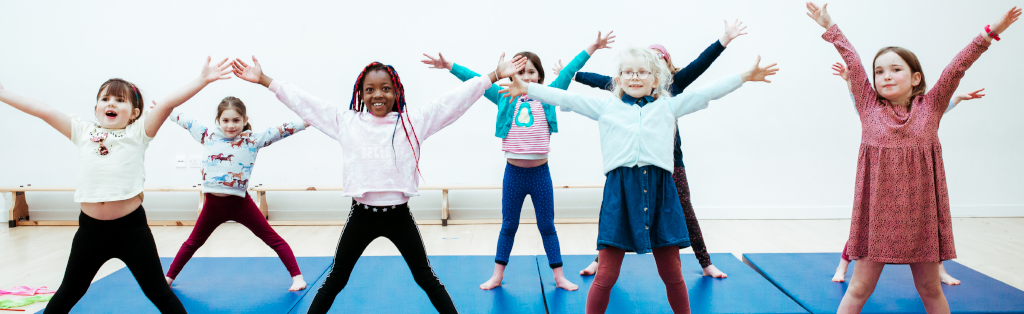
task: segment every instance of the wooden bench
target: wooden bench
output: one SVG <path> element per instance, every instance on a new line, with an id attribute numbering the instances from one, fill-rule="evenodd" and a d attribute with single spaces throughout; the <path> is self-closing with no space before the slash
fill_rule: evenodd
<path id="1" fill-rule="evenodd" d="M 75 192 L 75 187 L 34 187 L 27 185 L 16 187 L 0 187 L 0 192 L 11 193 L 11 201 L 9 227 L 32 225 L 77 225 L 77 221 L 32 221 L 29 216 L 28 205 L 25 198 L 25 192 Z M 265 186 L 261 184 L 250 187 L 248 191 L 255 192 L 258 205 L 264 217 L 269 219 L 269 206 L 267 202 L 267 192 L 306 191 L 343 191 L 341 186 Z M 500 190 L 502 185 L 425 185 L 419 187 L 419 190 L 438 190 L 442 191 L 441 226 L 447 226 L 450 218 L 449 205 L 449 190 Z M 201 185 L 197 185 L 189 187 L 148 187 L 143 190 L 149 192 L 198 192 L 200 196 L 197 213 L 201 211 L 205 198 Z M 570 184 L 568 185 L 554 185 L 555 189 L 591 188 L 598 189 L 603 188 L 603 184 Z M 150 221 L 150 225 L 194 225 L 195 221 L 183 220 L 185 221 Z M 316 222 L 294 222 L 290 224 L 305 225 L 317 225 Z"/>
<path id="2" fill-rule="evenodd" d="M 269 210 L 266 193 L 272 191 L 341 191 L 344 189 L 340 186 L 282 186 L 278 187 L 266 186 L 259 184 L 248 189 L 257 193 L 257 201 L 261 211 L 266 216 Z M 449 205 L 449 190 L 476 190 L 501 189 L 502 185 L 421 185 L 418 190 L 442 190 L 441 221 L 441 226 L 447 226 L 450 218 Z M 573 184 L 569 185 L 554 185 L 554 189 L 587 188 L 603 188 L 603 184 Z"/>

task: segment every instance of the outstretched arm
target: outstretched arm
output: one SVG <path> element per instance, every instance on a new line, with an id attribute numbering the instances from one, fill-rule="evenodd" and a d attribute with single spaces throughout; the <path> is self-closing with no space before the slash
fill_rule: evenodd
<path id="1" fill-rule="evenodd" d="M 515 74 L 525 67 L 527 59 L 520 57 L 515 58 L 511 61 L 505 62 L 503 53 L 495 70 L 496 75 L 489 78 L 477 77 L 467 81 L 420 109 L 410 111 L 410 116 L 416 113 L 419 117 L 411 121 L 417 125 L 417 129 L 422 131 L 421 135 L 423 139 L 451 124 L 465 113 L 482 95 L 487 87 L 493 87 L 496 81 Z"/>
<path id="2" fill-rule="evenodd" d="M 218 80 L 229 79 L 228 75 L 232 72 L 227 57 L 215 66 L 210 64 L 211 58 L 208 57 L 206 63 L 202 68 L 201 75 L 167 96 L 153 107 L 145 121 L 145 128 L 147 137 L 154 137 L 157 133 L 161 126 L 175 108 L 179 106 L 192 97 L 210 83 Z"/>
<path id="3" fill-rule="evenodd" d="M 8 104 L 15 108 L 45 121 L 55 129 L 66 137 L 71 138 L 71 131 L 72 125 L 70 116 L 51 107 L 39 101 L 18 95 L 5 89 L 1 84 L 0 86 L 0 101 Z"/>
<path id="4" fill-rule="evenodd" d="M 706 48 L 699 56 L 686 66 L 673 75 L 673 90 L 674 94 L 679 94 L 708 69 L 712 64 L 721 54 L 732 40 L 748 33 L 744 32 L 746 27 L 737 19 L 731 24 L 725 20 L 725 30 L 721 38 Z"/>
<path id="5" fill-rule="evenodd" d="M 209 135 L 208 128 L 197 120 L 190 117 L 183 113 L 178 113 L 170 115 L 169 119 L 189 131 L 190 135 L 198 142 L 205 144 L 205 137 Z M 153 105 L 156 105 L 155 100 Z"/>
<path id="6" fill-rule="evenodd" d="M 257 141 L 256 145 L 261 148 L 268 146 L 278 141 L 304 130 L 309 125 L 302 121 L 297 121 L 293 122 L 288 122 L 276 127 L 272 127 L 261 133 L 256 135 Z"/>
<path id="7" fill-rule="evenodd" d="M 768 76 L 775 75 L 778 70 L 775 63 L 763 67 L 759 65 L 761 59 L 759 55 L 757 60 L 750 70 L 735 75 L 731 75 L 715 81 L 696 90 L 691 92 L 685 92 L 679 97 L 669 98 L 669 105 L 673 113 L 678 117 L 706 108 L 711 100 L 715 100 L 721 98 L 742 86 L 743 83 L 753 81 L 759 81 L 771 83 L 767 78 Z"/>
<path id="8" fill-rule="evenodd" d="M 509 87 L 499 92 L 503 94 L 509 94 L 505 97 L 515 97 L 528 94 L 531 98 L 547 104 L 561 107 L 560 109 L 576 112 L 594 120 L 598 120 L 607 103 L 603 99 L 581 95 L 554 88 L 532 83 L 528 84 L 513 76 L 511 83 L 503 83 L 500 85 Z"/>
<path id="9" fill-rule="evenodd" d="M 599 32 L 595 41 L 586 47 L 584 51 L 580 53 L 567 65 L 563 68 L 559 68 L 558 76 L 548 85 L 552 87 L 566 90 L 578 72 L 586 63 L 593 54 L 595 52 L 600 49 L 606 49 L 610 48 L 609 44 L 614 43 L 614 37 L 612 30 L 606 36 L 602 37 L 601 32 Z"/>
<path id="10" fill-rule="evenodd" d="M 253 62 L 251 66 L 237 57 L 232 64 L 234 75 L 246 81 L 265 86 L 273 92 L 279 100 L 306 122 L 320 130 L 330 137 L 337 139 L 339 131 L 339 115 L 343 111 L 330 102 L 311 95 L 294 85 L 287 82 L 276 81 L 264 73 L 258 60 L 253 56 Z"/>
<path id="11" fill-rule="evenodd" d="M 464 82 L 481 75 L 465 67 L 446 60 L 441 53 L 437 53 L 439 57 L 435 58 L 427 54 L 423 54 L 427 59 L 421 60 L 422 63 L 430 65 L 432 69 L 447 69 L 451 73 Z M 506 67 L 501 67 L 504 62 L 499 62 L 499 67 L 493 72 L 487 74 L 493 83 L 497 81 L 501 78 L 510 76 L 516 73 L 500 73 L 503 71 L 507 71 L 512 68 Z M 497 94 L 501 87 L 493 85 L 485 91 L 484 96 L 494 104 L 498 104 L 501 97 Z M 525 65 L 525 58 L 517 55 L 511 63 L 516 63 L 522 61 Z"/>
<path id="12" fill-rule="evenodd" d="M 990 32 L 984 32 L 976 37 L 959 53 L 955 56 L 953 61 L 945 68 L 933 87 L 925 96 L 934 104 L 945 103 L 949 102 L 959 83 L 965 73 L 970 67 L 991 44 L 992 39 L 1004 31 L 1011 25 L 1018 20 L 1021 14 L 1021 9 L 1014 7 L 1001 15 L 994 24 L 990 25 Z"/>

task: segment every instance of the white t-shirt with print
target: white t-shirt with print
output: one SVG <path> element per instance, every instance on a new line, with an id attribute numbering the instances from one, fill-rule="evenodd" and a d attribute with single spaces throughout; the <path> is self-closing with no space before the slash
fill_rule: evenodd
<path id="1" fill-rule="evenodd" d="M 86 203 L 117 201 L 131 198 L 143 192 L 145 178 L 144 159 L 146 149 L 153 138 L 146 135 L 145 122 L 147 114 L 143 113 L 139 118 L 124 129 L 106 129 L 91 121 L 84 121 L 72 114 L 72 129 L 71 140 L 78 147 L 79 163 L 77 178 L 77 187 L 74 197 L 75 202 Z"/>

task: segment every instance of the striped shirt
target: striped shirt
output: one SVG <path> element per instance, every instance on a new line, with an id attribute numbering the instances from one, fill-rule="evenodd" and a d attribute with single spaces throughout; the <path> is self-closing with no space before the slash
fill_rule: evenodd
<path id="1" fill-rule="evenodd" d="M 502 141 L 502 148 L 508 158 L 529 159 L 540 159 L 547 158 L 547 154 L 550 150 L 550 137 L 551 133 L 548 125 L 542 103 L 525 97 L 521 97 L 516 102 L 511 127 L 507 135 Z"/>

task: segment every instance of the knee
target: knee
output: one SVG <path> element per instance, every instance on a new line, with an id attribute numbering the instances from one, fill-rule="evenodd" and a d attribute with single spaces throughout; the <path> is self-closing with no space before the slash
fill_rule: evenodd
<path id="1" fill-rule="evenodd" d="M 915 283 L 916 289 L 923 300 L 932 300 L 940 298 L 943 296 L 943 292 L 941 288 L 941 284 L 938 280 L 933 282 L 919 284 Z"/>
<path id="2" fill-rule="evenodd" d="M 434 288 L 441 287 L 442 285 L 440 281 L 436 276 L 432 270 L 428 271 L 422 271 L 414 274 L 414 280 L 420 287 L 426 291 L 429 291 Z"/>
<path id="3" fill-rule="evenodd" d="M 544 223 L 538 222 L 537 226 L 541 234 L 546 236 L 557 235 L 555 227 L 553 223 Z"/>
<path id="4" fill-rule="evenodd" d="M 517 220 L 514 221 L 507 218 L 503 220 L 502 226 L 500 232 L 502 234 L 509 235 L 513 235 L 517 232 L 519 225 L 519 221 Z"/>
<path id="5" fill-rule="evenodd" d="M 869 298 L 873 291 L 873 287 L 869 287 L 868 285 L 862 284 L 855 282 L 851 282 L 846 292 L 847 296 L 848 296 L 856 300 L 865 300 Z"/>

